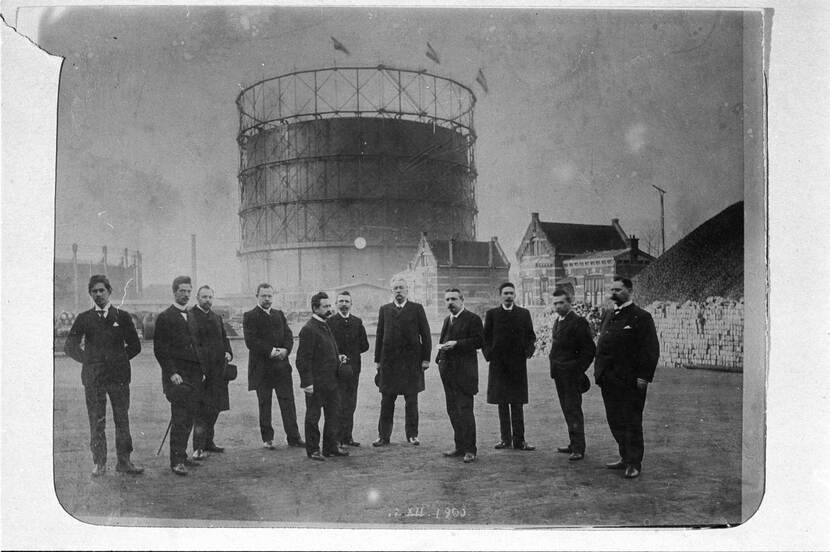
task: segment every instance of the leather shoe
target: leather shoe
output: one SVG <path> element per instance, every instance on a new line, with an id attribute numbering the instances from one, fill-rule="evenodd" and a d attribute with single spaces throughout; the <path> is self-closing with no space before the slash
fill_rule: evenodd
<path id="1" fill-rule="evenodd" d="M 556 452 L 560 453 L 569 454 L 573 452 L 571 446 L 570 445 L 563 447 L 558 447 Z"/>
<path id="2" fill-rule="evenodd" d="M 457 450 L 452 450 L 450 451 L 446 451 L 442 453 L 444 457 L 457 457 L 464 456 L 464 452 Z"/>
<path id="3" fill-rule="evenodd" d="M 360 443 L 355 441 L 353 439 L 344 442 L 343 445 L 347 446 L 356 447 L 360 447 L 361 445 Z"/>
<path id="4" fill-rule="evenodd" d="M 420 445 L 420 442 L 417 436 L 413 436 L 415 437 L 410 437 L 407 439 L 408 443 L 412 444 L 412 445 L 416 446 Z"/>
<path id="5" fill-rule="evenodd" d="M 639 476 L 640 475 L 640 471 L 636 466 L 632 465 L 628 465 L 625 469 L 624 477 L 627 478 L 635 478 Z"/>
<path id="6" fill-rule="evenodd" d="M 272 440 L 268 440 L 270 441 L 264 441 L 263 444 L 263 448 L 270 450 L 275 450 L 275 446 Z"/>
<path id="7" fill-rule="evenodd" d="M 503 441 L 499 441 L 495 446 L 494 448 L 499 450 L 507 448 L 511 447 L 510 446 L 507 442 Z"/>
<path id="8" fill-rule="evenodd" d="M 200 467 L 201 463 L 196 459 L 188 458 L 183 461 L 183 465 L 193 467 Z"/>
<path id="9" fill-rule="evenodd" d="M 225 449 L 224 447 L 220 447 L 212 443 L 208 445 L 207 445 L 204 450 L 209 452 L 218 453 L 222 453 L 226 450 Z"/>
<path id="10" fill-rule="evenodd" d="M 208 458 L 210 454 L 206 452 L 202 449 L 197 449 L 193 451 L 192 458 L 193 460 L 200 461 Z"/>
<path id="11" fill-rule="evenodd" d="M 380 438 L 379 436 L 379 438 L 372 442 L 372 446 L 375 447 L 388 446 L 390 442 L 389 441 L 388 439 Z"/>
<path id="12" fill-rule="evenodd" d="M 463 462 L 466 463 L 471 463 L 475 461 L 476 457 L 476 455 L 472 453 L 465 453 L 464 455 Z"/>
<path id="13" fill-rule="evenodd" d="M 576 461 L 580 460 L 584 458 L 584 453 L 576 452 L 572 452 L 567 460 L 572 461 Z"/>
<path id="14" fill-rule="evenodd" d="M 325 459 L 322 454 L 318 451 L 315 451 L 308 455 L 309 459 L 317 461 L 325 461 Z"/>
<path id="15" fill-rule="evenodd" d="M 621 459 L 618 460 L 614 462 L 608 463 L 604 466 L 608 469 L 615 470 L 622 470 L 626 468 L 626 464 Z"/>
<path id="16" fill-rule="evenodd" d="M 335 449 L 328 451 L 324 452 L 323 455 L 324 457 L 345 456 L 349 456 L 349 452 L 345 450 L 341 449 L 337 448 L 339 449 Z"/>
<path id="17" fill-rule="evenodd" d="M 176 465 L 171 467 L 172 472 L 177 475 L 181 476 L 185 476 L 189 473 L 188 472 L 184 464 L 180 463 Z"/>
<path id="18" fill-rule="evenodd" d="M 139 466 L 134 465 L 131 461 L 125 461 L 117 464 L 115 469 L 117 472 L 131 474 L 140 474 L 144 472 L 144 468 Z"/>
<path id="19" fill-rule="evenodd" d="M 106 471 L 106 464 L 96 464 L 91 472 L 92 476 L 97 477 L 105 475 Z"/>
<path id="20" fill-rule="evenodd" d="M 288 446 L 291 447 L 298 447 L 296 448 L 304 447 L 306 446 L 306 442 L 301 439 L 296 440 L 288 441 Z"/>
<path id="21" fill-rule="evenodd" d="M 536 449 L 536 447 L 531 445 L 530 445 L 524 441 L 522 441 L 522 442 L 514 444 L 514 448 L 519 450 L 528 451 L 532 451 Z"/>

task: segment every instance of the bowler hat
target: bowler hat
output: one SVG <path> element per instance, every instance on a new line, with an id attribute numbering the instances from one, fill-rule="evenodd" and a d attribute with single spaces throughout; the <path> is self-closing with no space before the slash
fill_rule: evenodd
<path id="1" fill-rule="evenodd" d="M 589 379 L 587 375 L 583 373 L 579 382 L 579 389 L 580 393 L 584 394 L 589 390 L 591 385 Z"/>
<path id="2" fill-rule="evenodd" d="M 226 381 L 232 381 L 236 379 L 238 374 L 237 366 L 230 363 L 226 363 L 223 372 L 223 379 Z"/>

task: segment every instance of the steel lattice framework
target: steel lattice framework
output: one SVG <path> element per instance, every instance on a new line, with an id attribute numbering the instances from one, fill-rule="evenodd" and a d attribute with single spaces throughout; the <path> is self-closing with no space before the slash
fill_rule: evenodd
<path id="1" fill-rule="evenodd" d="M 253 265 L 265 263 L 264 277 L 290 262 L 284 253 L 302 251 L 308 260 L 311 250 L 341 248 L 339 275 L 355 277 L 342 260 L 344 251 L 354 252 L 353 240 L 360 235 L 383 260 L 376 269 L 389 274 L 404 267 L 388 266 L 391 258 L 404 259 L 416 248 L 422 230 L 436 237 L 474 240 L 476 215 L 473 110 L 477 98 L 469 88 L 453 80 L 424 72 L 379 66 L 334 68 L 299 71 L 263 80 L 241 91 L 236 102 L 239 110 L 241 258 L 248 261 L 248 271 L 264 272 Z M 305 279 L 299 259 L 295 277 L 300 287 Z"/>

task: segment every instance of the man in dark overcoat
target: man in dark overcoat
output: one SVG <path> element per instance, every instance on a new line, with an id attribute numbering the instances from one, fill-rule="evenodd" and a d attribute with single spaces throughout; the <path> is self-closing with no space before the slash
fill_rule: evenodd
<path id="1" fill-rule="evenodd" d="M 272 423 L 272 391 L 276 394 L 288 445 L 294 447 L 304 447 L 305 443 L 301 438 L 297 424 L 291 366 L 288 357 L 293 347 L 293 334 L 282 311 L 272 308 L 274 293 L 274 289 L 270 284 L 261 283 L 256 290 L 257 306 L 243 315 L 243 331 L 245 343 L 249 350 L 248 373 L 248 391 L 256 391 L 258 402 L 260 432 L 264 447 L 271 450 L 276 449 L 273 442 L 274 430 Z"/>
<path id="2" fill-rule="evenodd" d="M 489 361 L 487 403 L 498 405 L 501 439 L 494 447 L 501 450 L 511 446 L 520 450 L 530 451 L 536 449 L 525 441 L 523 407 L 528 401 L 527 367 L 526 360 L 534 354 L 536 337 L 533 327 L 531 316 L 528 310 L 515 305 L 515 286 L 508 282 L 499 286 L 501 305 L 486 312 L 484 327 L 484 346 L 482 350 L 485 358 Z"/>
<path id="3" fill-rule="evenodd" d="M 451 288 L 445 291 L 445 302 L 450 313 L 444 321 L 441 332 L 439 350 L 436 360 L 445 393 L 447 412 L 453 428 L 455 447 L 443 455 L 449 457 L 457 457 L 462 456 L 465 463 L 475 462 L 477 452 L 476 441 L 476 427 L 473 407 L 474 397 L 478 392 L 478 377 L 477 350 L 483 346 L 483 329 L 480 317 L 464 308 L 463 296 L 459 289 Z"/>
<path id="4" fill-rule="evenodd" d="M 626 478 L 638 477 L 642 468 L 644 449 L 642 418 L 648 384 L 652 382 L 659 358 L 660 349 L 653 318 L 648 312 L 634 304 L 630 298 L 633 287 L 631 279 L 615 277 L 610 289 L 615 308 L 604 313 L 599 331 L 594 366 L 595 381 L 601 388 L 608 424 L 619 449 L 620 459 L 606 465 L 607 468 L 623 470 Z"/>
<path id="5" fill-rule="evenodd" d="M 300 386 L 305 394 L 306 403 L 305 430 L 307 456 L 311 459 L 321 461 L 328 457 L 350 455 L 347 451 L 341 448 L 338 439 L 340 403 L 340 394 L 338 382 L 338 369 L 345 360 L 345 356 L 338 353 L 337 345 L 331 330 L 326 321 L 332 314 L 330 299 L 326 293 L 320 292 L 311 297 L 312 318 L 300 329 L 296 361 L 300 379 Z M 319 424 L 321 412 L 325 417 L 321 448 Z"/>
<path id="6" fill-rule="evenodd" d="M 553 294 L 553 302 L 555 317 L 551 335 L 551 347 L 549 355 L 551 377 L 554 381 L 561 408 L 568 428 L 569 442 L 567 446 L 557 448 L 557 452 L 570 454 L 569 460 L 574 461 L 581 460 L 585 453 L 584 418 L 582 408 L 582 393 L 587 391 L 590 384 L 585 373 L 593 361 L 595 350 L 595 346 L 590 328 L 586 319 L 572 311 L 570 297 L 564 290 L 558 289 Z"/>
<path id="7" fill-rule="evenodd" d="M 172 305 L 157 316 L 154 334 L 154 354 L 161 368 L 163 391 L 171 406 L 170 437 L 170 469 L 177 475 L 187 475 L 186 465 L 192 463 L 187 457 L 186 448 L 203 389 L 204 373 L 198 357 L 188 321 L 190 315 L 187 308 L 192 290 L 191 278 L 187 276 L 180 276 L 175 278 L 172 285 L 174 300 Z"/>
<path id="8" fill-rule="evenodd" d="M 223 453 L 225 448 L 216 446 L 214 441 L 215 425 L 220 412 L 229 410 L 228 382 L 225 378 L 225 365 L 233 359 L 232 351 L 221 316 L 212 310 L 213 290 L 205 284 L 197 290 L 197 303 L 189 312 L 189 321 L 199 359 L 205 373 L 204 390 L 194 422 L 193 439 L 193 458 L 198 459 L 206 458 L 210 452 Z"/>
<path id="9" fill-rule="evenodd" d="M 357 394 L 361 365 L 361 354 L 369 350 L 369 343 L 365 328 L 361 319 L 351 314 L 352 300 L 350 292 L 344 289 L 337 297 L 337 312 L 331 315 L 327 320 L 335 339 L 339 352 L 347 357 L 347 364 L 350 369 L 338 381 L 341 397 L 341 408 L 339 416 L 340 428 L 338 437 L 341 444 L 356 447 L 361 444 L 353 439 L 354 413 L 356 409 Z"/>
<path id="10" fill-rule="evenodd" d="M 431 350 L 431 335 L 425 312 L 422 305 L 407 300 L 408 286 L 405 280 L 395 279 L 392 283 L 393 302 L 382 306 L 379 311 L 374 358 L 377 372 L 375 382 L 382 396 L 378 428 L 378 439 L 373 442 L 373 446 L 384 446 L 389 444 L 392 433 L 395 402 L 398 395 L 403 395 L 405 399 L 405 431 L 407 442 L 413 445 L 419 445 L 418 430 L 418 394 L 425 389 L 424 372 L 429 366 Z"/>
<path id="11" fill-rule="evenodd" d="M 111 285 L 107 277 L 99 274 L 91 277 L 88 284 L 88 291 L 94 303 L 94 307 L 79 314 L 73 323 L 65 342 L 64 350 L 68 356 L 82 364 L 81 379 L 83 385 L 90 428 L 90 448 L 94 461 L 93 476 L 100 476 L 106 473 L 107 449 L 105 428 L 107 395 L 110 401 L 115 428 L 117 460 L 116 471 L 139 475 L 144 469 L 131 463 L 132 441 L 129 426 L 129 414 L 131 370 L 130 362 L 142 349 L 133 321 L 129 313 L 110 304 Z"/>

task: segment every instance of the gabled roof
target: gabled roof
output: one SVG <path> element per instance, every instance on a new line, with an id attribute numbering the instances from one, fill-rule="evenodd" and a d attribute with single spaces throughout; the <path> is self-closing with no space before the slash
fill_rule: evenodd
<path id="1" fill-rule="evenodd" d="M 509 268 L 509 263 L 497 243 L 485 241 L 455 241 L 453 245 L 453 266 L 489 267 L 490 246 L 493 248 L 493 262 L 494 268 Z M 450 266 L 448 240 L 428 240 L 428 244 L 438 266 Z"/>
<path id="2" fill-rule="evenodd" d="M 618 231 L 611 225 L 603 225 L 583 224 L 540 222 L 540 226 L 550 244 L 555 246 L 558 254 L 579 254 L 590 251 L 612 250 L 627 247 L 626 243 Z"/>

